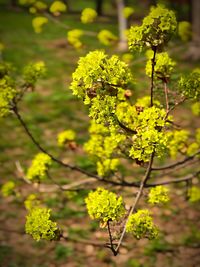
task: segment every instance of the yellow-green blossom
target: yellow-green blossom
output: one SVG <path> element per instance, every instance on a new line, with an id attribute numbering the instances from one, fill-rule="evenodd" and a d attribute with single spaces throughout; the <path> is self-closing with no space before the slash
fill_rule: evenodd
<path id="1" fill-rule="evenodd" d="M 192 36 L 192 26 L 190 22 L 186 21 L 182 21 L 178 23 L 178 34 L 180 37 L 182 41 L 186 42 L 190 40 L 191 40 Z"/>
<path id="2" fill-rule="evenodd" d="M 32 14 L 36 14 L 37 13 L 37 9 L 36 8 L 32 6 L 32 7 L 29 8 L 29 12 Z"/>
<path id="3" fill-rule="evenodd" d="M 128 64 L 129 64 L 133 61 L 134 57 L 133 54 L 129 53 L 124 53 L 121 58 L 122 60 L 123 61 Z"/>
<path id="4" fill-rule="evenodd" d="M 131 147 L 129 151 L 129 154 L 131 157 L 140 161 L 148 162 L 153 151 L 155 151 L 157 156 L 159 157 L 163 156 L 165 151 L 167 147 L 167 139 L 164 132 L 162 130 L 165 125 L 165 118 L 166 114 L 165 110 L 157 107 L 156 106 L 143 108 L 142 106 L 132 106 L 127 103 L 123 102 L 118 105 L 116 110 L 116 114 L 119 120 L 122 124 L 127 126 L 127 127 L 136 133 L 132 135 L 132 142 Z M 148 103 L 148 97 L 145 101 L 144 104 Z"/>
<path id="5" fill-rule="evenodd" d="M 32 22 L 32 26 L 33 26 L 35 32 L 37 33 L 41 33 L 42 31 L 43 26 L 48 23 L 48 19 L 47 18 L 42 16 L 38 16 L 38 17 L 33 18 Z"/>
<path id="6" fill-rule="evenodd" d="M 2 68 L 0 71 L 2 72 L 3 76 L 4 77 L 0 78 L 0 117 L 4 117 L 9 114 L 13 105 L 13 101 L 18 92 L 16 88 L 15 89 L 15 84 L 13 80 L 5 73 L 4 74 Z"/>
<path id="7" fill-rule="evenodd" d="M 102 30 L 98 33 L 97 37 L 100 42 L 101 43 L 107 46 L 111 45 L 118 40 L 118 37 L 111 32 L 112 31 L 106 30 Z"/>
<path id="8" fill-rule="evenodd" d="M 46 174 L 49 167 L 52 163 L 52 162 L 51 158 L 47 155 L 43 153 L 40 153 L 36 155 L 33 160 L 32 163 L 27 172 L 27 177 L 29 180 L 38 181 L 43 180 L 46 178 Z"/>
<path id="9" fill-rule="evenodd" d="M 119 159 L 106 159 L 101 162 L 102 161 L 97 161 L 97 171 L 98 175 L 103 176 L 104 176 L 110 173 L 111 172 L 112 172 L 116 171 L 119 165 Z"/>
<path id="10" fill-rule="evenodd" d="M 34 208 L 29 210 L 29 212 L 26 218 L 25 230 L 27 234 L 29 234 L 37 241 L 42 240 L 40 239 L 51 240 L 58 240 L 60 236 L 60 232 L 57 226 L 57 223 L 52 221 L 50 218 L 50 214 L 51 210 L 46 208 L 36 207 Z"/>
<path id="11" fill-rule="evenodd" d="M 196 141 L 198 144 L 199 146 L 200 144 L 200 128 L 197 128 L 196 131 L 195 135 Z"/>
<path id="12" fill-rule="evenodd" d="M 110 130 L 106 127 L 100 124 L 98 124 L 94 121 L 93 120 L 90 129 L 89 127 L 90 138 L 84 145 L 84 149 L 92 158 L 96 162 L 97 168 L 97 173 L 101 176 L 106 176 L 113 172 L 117 170 L 119 163 L 119 159 L 116 157 L 120 156 L 120 152 L 119 147 L 121 143 L 122 146 L 126 138 L 124 134 L 120 134 L 116 132 L 108 131 Z"/>
<path id="13" fill-rule="evenodd" d="M 141 26 L 133 26 L 130 28 L 129 35 L 129 48 L 132 50 L 137 50 L 141 51 L 144 47 L 148 47 L 152 48 L 156 47 L 161 46 L 167 43 L 176 30 L 177 24 L 176 18 L 174 12 L 169 10 L 165 8 L 161 5 L 157 5 L 157 7 L 152 7 L 150 12 L 149 15 L 144 18 Z"/>
<path id="14" fill-rule="evenodd" d="M 6 183 L 2 185 L 1 192 L 4 197 L 9 197 L 7 196 L 15 195 L 15 188 L 16 186 L 14 182 L 13 181 L 10 181 L 6 182 Z"/>
<path id="15" fill-rule="evenodd" d="M 180 153 L 185 153 L 187 149 L 187 144 L 189 137 L 189 131 L 185 130 L 175 130 L 177 131 L 170 132 L 167 134 L 168 138 L 168 147 L 170 154 L 170 155 L 172 158 L 176 158 L 179 152 Z"/>
<path id="16" fill-rule="evenodd" d="M 44 2 L 40 1 L 36 1 L 33 6 L 34 8 L 35 6 L 36 10 L 41 11 L 45 11 L 43 10 L 47 9 L 47 4 Z"/>
<path id="17" fill-rule="evenodd" d="M 124 6 L 123 13 L 123 14 L 125 18 L 129 18 L 134 12 L 134 8 L 127 6 L 125 8 Z"/>
<path id="18" fill-rule="evenodd" d="M 154 68 L 155 72 L 155 77 L 158 79 L 165 80 L 169 78 L 176 64 L 175 61 L 174 61 L 169 57 L 167 52 L 162 52 L 164 53 L 160 53 L 156 54 L 156 60 L 155 58 L 156 64 Z M 151 77 L 152 73 L 152 61 L 153 53 L 149 53 L 151 54 L 148 56 L 149 60 L 147 61 L 146 68 L 146 72 L 147 76 Z"/>
<path id="19" fill-rule="evenodd" d="M 77 95 L 83 99 L 85 104 L 90 104 L 92 100 L 98 95 L 102 96 L 104 99 L 106 94 L 109 96 L 110 94 L 114 98 L 118 92 L 119 88 L 124 86 L 132 80 L 132 76 L 128 67 L 124 62 L 120 61 L 118 57 L 114 55 L 110 59 L 103 51 L 92 51 L 94 52 L 89 52 L 86 56 L 79 59 L 78 66 L 73 75 L 73 80 L 70 87 L 73 91 L 73 94 Z M 105 88 L 102 86 L 105 85 Z"/>
<path id="20" fill-rule="evenodd" d="M 192 186 L 189 190 L 188 195 L 189 197 L 189 201 L 192 202 L 199 202 L 200 200 L 200 187 L 196 186 Z"/>
<path id="21" fill-rule="evenodd" d="M 181 92 L 184 96 L 188 98 L 195 99 L 199 100 L 200 98 L 200 69 L 195 69 L 188 75 L 182 76 L 179 82 L 179 88 Z"/>
<path id="22" fill-rule="evenodd" d="M 0 52 L 1 52 L 5 49 L 5 45 L 4 44 L 0 42 Z"/>
<path id="23" fill-rule="evenodd" d="M 30 194 L 26 199 L 24 202 L 25 208 L 28 210 L 30 210 L 40 205 L 40 202 L 35 194 Z"/>
<path id="24" fill-rule="evenodd" d="M 77 49 L 81 48 L 83 44 L 82 43 L 80 39 L 81 35 L 82 37 L 84 33 L 82 30 L 78 29 L 75 29 L 68 31 L 67 35 L 67 39 L 70 45 L 71 45 Z"/>
<path id="25" fill-rule="evenodd" d="M 46 70 L 45 63 L 42 61 L 38 61 L 40 62 L 32 63 L 29 64 L 24 68 L 23 73 L 23 77 L 27 85 L 32 86 L 34 86 L 38 79 L 44 77 L 45 73 L 46 75 Z"/>
<path id="26" fill-rule="evenodd" d="M 67 7 L 66 4 L 65 4 L 61 1 L 54 1 L 51 5 L 49 9 L 49 11 L 55 15 L 59 14 L 60 13 L 66 12 L 67 11 Z"/>
<path id="27" fill-rule="evenodd" d="M 82 11 L 81 16 L 81 22 L 85 24 L 90 23 L 91 23 L 96 19 L 97 15 L 97 13 L 94 9 L 90 8 L 86 8 Z"/>
<path id="28" fill-rule="evenodd" d="M 64 131 L 58 134 L 58 138 L 57 136 L 58 141 L 58 145 L 62 147 L 63 146 L 69 141 L 73 141 L 76 137 L 76 133 L 72 130 L 68 130 Z"/>
<path id="29" fill-rule="evenodd" d="M 134 237 L 138 239 L 144 238 L 153 239 L 157 237 L 158 235 L 158 230 L 156 226 L 154 225 L 152 217 L 150 216 L 150 212 L 147 210 L 138 210 L 136 213 L 129 216 L 126 226 L 126 232 L 133 234 Z"/>
<path id="30" fill-rule="evenodd" d="M 195 102 L 197 103 L 192 104 L 191 109 L 192 109 L 192 113 L 197 116 L 200 116 L 200 102 Z"/>
<path id="31" fill-rule="evenodd" d="M 110 220 L 115 221 L 121 218 L 125 213 L 125 209 L 122 197 L 118 197 L 115 193 L 109 191 L 103 188 L 99 188 L 95 191 L 89 193 L 87 198 L 85 200 L 87 207 L 88 212 L 91 218 L 94 219 L 100 220 L 102 222 L 106 222 Z"/>
<path id="32" fill-rule="evenodd" d="M 165 187 L 160 185 L 161 186 L 157 186 L 152 188 L 151 189 L 148 196 L 148 202 L 152 204 L 166 203 L 170 201 L 168 193 L 169 192 L 168 188 Z"/>

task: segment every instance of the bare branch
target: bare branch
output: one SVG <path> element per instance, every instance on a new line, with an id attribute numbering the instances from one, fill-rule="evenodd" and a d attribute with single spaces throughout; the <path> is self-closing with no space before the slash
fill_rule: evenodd
<path id="1" fill-rule="evenodd" d="M 72 27 L 67 25 L 64 23 L 63 23 L 59 20 L 54 17 L 50 14 L 46 12 L 43 14 L 51 21 L 55 23 L 59 26 L 67 30 L 69 30 L 73 29 Z M 97 33 L 92 31 L 88 31 L 84 30 L 84 34 L 86 34 L 88 36 L 97 36 Z"/>
<path id="2" fill-rule="evenodd" d="M 153 93 L 154 87 L 154 76 L 156 61 L 155 62 L 156 55 L 157 47 L 153 47 L 152 50 L 153 48 L 153 52 L 152 65 L 151 80 L 150 94 L 151 98 L 150 105 L 152 108 L 153 104 L 153 95 L 154 91 Z"/>
<path id="3" fill-rule="evenodd" d="M 142 194 L 144 188 L 148 179 L 149 179 L 151 172 L 151 170 L 155 153 L 153 152 L 151 156 L 151 158 L 148 165 L 146 172 L 140 184 L 140 187 L 136 197 L 134 200 L 133 204 L 130 210 L 126 221 L 125 222 L 123 230 L 120 238 L 118 242 L 118 244 L 115 250 L 115 254 L 113 255 L 117 255 L 119 251 L 119 249 L 121 245 L 126 232 L 126 226 L 129 218 L 134 211 L 139 201 Z"/>
<path id="4" fill-rule="evenodd" d="M 159 167 L 152 167 L 152 171 L 157 171 L 169 169 L 174 168 L 180 165 L 182 165 L 187 162 L 193 159 L 194 159 L 194 157 L 198 155 L 199 153 L 200 155 L 200 150 L 197 151 L 197 152 L 190 156 L 185 158 L 182 160 L 176 162 L 172 164 L 167 165 Z"/>
<path id="5" fill-rule="evenodd" d="M 165 81 L 164 84 L 164 91 L 165 95 L 166 107 L 166 113 L 170 112 L 169 111 L 169 106 L 168 93 L 167 83 Z"/>
<path id="6" fill-rule="evenodd" d="M 173 179 L 168 180 L 159 182 L 152 183 L 150 184 L 146 184 L 146 187 L 152 187 L 160 185 L 167 185 L 175 183 L 179 183 L 188 181 L 193 179 L 199 175 L 200 174 L 200 170 L 198 171 L 193 174 L 191 174 L 185 177 Z"/>

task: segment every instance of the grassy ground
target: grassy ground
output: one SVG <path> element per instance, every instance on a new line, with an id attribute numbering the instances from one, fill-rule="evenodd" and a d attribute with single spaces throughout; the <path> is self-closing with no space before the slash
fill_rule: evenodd
<path id="1" fill-rule="evenodd" d="M 159 240 L 154 242 L 127 240 L 128 248 L 123 248 L 120 255 L 116 258 L 112 256 L 110 252 L 104 248 L 100 249 L 90 245 L 85 245 L 62 242 L 58 243 L 34 242 L 30 237 L 17 233 L 24 231 L 25 211 L 22 207 L 22 200 L 10 198 L 1 201 L 0 212 L 1 231 L 0 240 L 0 267 L 47 267 L 86 266 L 90 265 L 99 266 L 152 267 L 160 266 L 165 267 L 190 266 L 191 261 L 194 267 L 200 266 L 199 255 L 200 238 L 196 233 L 198 229 L 199 208 L 190 206 L 181 194 L 182 190 L 178 189 L 173 196 L 174 204 L 163 210 L 155 209 L 156 219 L 165 235 L 161 236 Z M 6 46 L 3 56 L 4 60 L 11 62 L 15 65 L 18 75 L 28 62 L 42 60 L 46 63 L 48 70 L 46 78 L 39 82 L 35 92 L 28 94 L 20 106 L 23 116 L 34 135 L 43 145 L 57 155 L 61 154 L 67 162 L 74 158 L 73 154 L 67 155 L 56 148 L 56 136 L 59 131 L 69 128 L 75 129 L 78 133 L 80 142 L 84 141 L 87 137 L 88 118 L 86 109 L 70 92 L 69 87 L 71 80 L 71 75 L 75 68 L 78 58 L 84 55 L 89 51 L 100 48 L 106 49 L 109 54 L 119 53 L 116 47 L 106 48 L 97 42 L 96 37 L 85 37 L 83 50 L 77 51 L 66 44 L 66 30 L 50 22 L 45 28 L 43 33 L 39 35 L 34 33 L 31 24 L 32 16 L 23 11 L 17 12 L 2 8 L 0 12 L 0 30 L 1 40 Z M 54 212 L 54 217 L 71 237 L 91 238 L 105 241 L 106 233 L 98 228 L 96 223 L 91 223 L 86 215 L 83 201 L 86 191 L 79 195 L 53 194 L 43 194 L 42 199 Z M 10 117 L 5 119 L 0 119 L 0 171 L 1 183 L 16 176 L 15 162 L 19 161 L 25 169 L 34 155 L 38 152 L 20 127 L 15 118 Z M 84 26 L 80 23 L 78 14 L 70 15 L 61 16 L 61 21 L 69 26 L 97 32 L 103 26 L 117 33 L 116 19 L 112 17 L 101 18 L 98 22 L 90 26 Z M 143 95 L 143 91 L 149 88 L 148 79 L 143 77 L 145 63 L 143 58 L 136 58 L 132 67 L 134 75 L 140 79 L 137 94 Z M 52 172 L 61 183 L 66 183 L 72 179 L 76 180 L 79 176 L 70 172 L 60 169 L 55 165 Z M 86 168 L 92 168 L 90 162 L 80 153 L 77 160 L 78 164 Z M 171 49 L 173 55 L 180 60 L 180 55 L 185 51 L 186 46 Z M 189 62 L 182 62 L 178 69 L 185 71 L 195 66 Z M 77 9 L 87 6 L 91 1 L 74 1 Z M 33 190 L 26 184 L 20 187 L 25 196 Z M 180 115 L 183 120 L 191 115 L 190 110 Z"/>

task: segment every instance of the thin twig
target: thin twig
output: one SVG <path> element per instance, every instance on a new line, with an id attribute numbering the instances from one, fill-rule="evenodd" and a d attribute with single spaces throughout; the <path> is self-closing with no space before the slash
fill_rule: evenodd
<path id="1" fill-rule="evenodd" d="M 169 169 L 174 168 L 180 165 L 182 165 L 187 162 L 193 159 L 194 159 L 194 157 L 198 155 L 199 153 L 200 155 L 200 150 L 197 151 L 197 152 L 190 156 L 185 158 L 184 159 L 171 164 L 159 167 L 152 167 L 152 171 L 157 171 Z"/>
<path id="2" fill-rule="evenodd" d="M 104 181 L 115 185 L 120 185 L 122 184 L 114 181 L 107 181 L 103 178 L 95 174 L 90 173 L 83 169 L 77 166 L 75 166 L 65 163 L 54 156 L 43 148 L 40 144 L 34 137 L 28 128 L 26 124 L 22 118 L 18 110 L 17 106 L 13 107 L 13 109 L 16 116 L 20 123 L 23 127 L 26 133 L 39 150 L 47 155 L 55 162 L 62 166 L 79 172 L 89 177 L 92 177 L 100 181 Z"/>
<path id="3" fill-rule="evenodd" d="M 4 228 L 0 227 L 0 231 L 7 233 L 9 232 L 10 233 L 21 234 L 19 235 L 24 234 L 26 233 L 23 231 L 12 229 L 6 228 L 8 227 Z"/>
<path id="4" fill-rule="evenodd" d="M 156 62 L 155 60 L 156 56 L 157 47 L 153 47 L 153 52 L 152 65 L 151 80 L 150 95 L 151 96 L 150 105 L 152 108 L 153 104 L 153 95 L 154 91 L 153 93 L 154 87 L 154 74 Z"/>
<path id="5" fill-rule="evenodd" d="M 186 97 L 182 97 L 179 101 L 174 104 L 175 105 L 171 107 L 166 114 L 165 118 L 166 120 L 168 116 L 171 111 L 172 111 L 179 105 L 186 101 L 188 99 Z"/>
<path id="6" fill-rule="evenodd" d="M 88 178 L 83 180 L 82 180 L 72 183 L 64 185 L 57 185 L 59 184 L 51 185 L 46 185 L 40 184 L 40 192 L 53 192 L 58 189 L 62 190 L 63 191 L 79 191 L 82 189 L 78 187 L 81 185 L 83 185 L 91 183 L 97 182 L 97 180 L 92 178 Z M 86 189 L 87 188 L 83 187 L 82 190 Z"/>
<path id="7" fill-rule="evenodd" d="M 139 187 L 139 184 L 137 183 L 129 183 L 125 181 L 120 182 L 114 181 L 110 179 L 108 180 L 93 173 L 90 173 L 83 169 L 77 166 L 75 166 L 65 163 L 54 156 L 41 146 L 40 144 L 35 138 L 30 131 L 25 122 L 22 118 L 18 110 L 17 106 L 16 104 L 13 108 L 13 112 L 14 112 L 21 125 L 26 133 L 38 149 L 42 152 L 49 156 L 53 161 L 62 166 L 69 169 L 76 171 L 85 175 L 91 178 L 94 178 L 99 181 L 104 183 L 111 184 L 117 186 L 132 186 Z"/>
<path id="8" fill-rule="evenodd" d="M 146 187 L 152 187 L 160 185 L 167 185 L 175 183 L 179 183 L 189 181 L 193 179 L 199 175 L 200 174 L 200 170 L 198 171 L 193 174 L 191 174 L 185 177 L 173 179 L 168 180 L 159 182 L 155 182 L 150 184 L 146 184 Z"/>
<path id="9" fill-rule="evenodd" d="M 59 237 L 62 238 L 65 240 L 76 243 L 86 244 L 95 246 L 100 247 L 108 247 L 109 244 L 105 244 L 104 242 L 89 240 L 82 239 L 69 237 L 65 237 L 62 235 Z M 20 235 L 24 235 L 27 233 L 21 231 L 7 228 L 4 228 L 0 227 L 0 231 L 2 231 L 6 233 L 6 232 L 15 233 Z"/>
<path id="10" fill-rule="evenodd" d="M 31 184 L 31 181 L 30 180 L 26 178 L 24 171 L 19 161 L 16 161 L 15 163 L 18 173 L 19 171 L 20 177 L 20 178 L 24 180 L 27 184 Z"/>
<path id="11" fill-rule="evenodd" d="M 62 238 L 67 241 L 71 241 L 71 242 L 84 244 L 88 245 L 92 245 L 98 247 L 109 247 L 110 244 L 108 243 L 98 241 L 88 240 L 76 238 L 74 238 L 67 236 L 66 237 L 62 235 L 61 234 L 61 238 Z"/>
<path id="12" fill-rule="evenodd" d="M 67 30 L 70 30 L 74 28 L 63 23 L 62 22 L 51 15 L 49 13 L 45 12 L 44 14 L 47 18 L 61 27 Z M 84 34 L 90 36 L 97 36 L 97 33 L 92 31 L 84 30 Z"/>
<path id="13" fill-rule="evenodd" d="M 110 242 L 110 247 L 109 247 L 112 251 L 115 256 L 115 254 L 116 252 L 114 247 L 112 235 L 110 227 L 110 222 L 108 219 L 107 224 L 108 230 Z"/>
<path id="14" fill-rule="evenodd" d="M 135 209 L 139 201 L 141 196 L 146 183 L 150 176 L 151 172 L 152 165 L 153 163 L 154 155 L 155 153 L 153 152 L 150 159 L 146 172 L 140 184 L 140 187 L 136 197 L 134 200 L 133 204 L 130 210 L 126 221 L 125 222 L 121 236 L 118 242 L 118 244 L 115 250 L 115 254 L 113 255 L 117 255 L 119 251 L 119 249 L 121 245 L 126 232 L 126 226 L 130 216 L 131 216 Z"/>
<path id="15" fill-rule="evenodd" d="M 165 95 L 166 107 L 166 113 L 170 112 L 169 111 L 169 106 L 168 93 L 167 84 L 168 83 L 164 82 L 164 91 Z"/>

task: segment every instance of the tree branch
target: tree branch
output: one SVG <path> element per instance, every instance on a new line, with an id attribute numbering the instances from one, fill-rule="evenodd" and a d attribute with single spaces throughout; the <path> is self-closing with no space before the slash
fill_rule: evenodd
<path id="1" fill-rule="evenodd" d="M 114 247 L 112 235 L 110 227 L 110 222 L 108 219 L 107 224 L 108 230 L 110 242 L 110 246 L 109 247 L 115 256 L 115 254 L 116 252 Z"/>
<path id="2" fill-rule="evenodd" d="M 185 182 L 193 179 L 199 175 L 200 174 L 200 170 L 198 171 L 193 174 L 191 174 L 185 177 L 173 179 L 168 180 L 159 182 L 152 183 L 150 184 L 146 184 L 146 187 L 152 187 L 160 185 L 167 185 L 175 183 Z"/>
<path id="3" fill-rule="evenodd" d="M 79 172 L 87 176 L 92 177 L 100 181 L 106 181 L 105 179 L 95 174 L 90 173 L 83 169 L 77 166 L 75 166 L 65 163 L 54 156 L 41 146 L 39 142 L 36 140 L 32 134 L 24 121 L 21 116 L 18 110 L 17 106 L 13 107 L 13 110 L 22 127 L 23 127 L 26 133 L 35 145 L 39 150 L 47 155 L 55 162 L 62 166 Z M 110 183 L 118 185 L 122 185 L 120 183 L 112 181 L 109 181 Z"/>
<path id="4" fill-rule="evenodd" d="M 46 150 L 40 144 L 35 138 L 30 131 L 25 122 L 22 118 L 18 110 L 17 105 L 16 105 L 12 108 L 14 113 L 19 121 L 25 132 L 29 137 L 31 140 L 39 150 L 49 156 L 53 161 L 62 166 L 69 169 L 76 171 L 85 175 L 89 177 L 94 178 L 100 182 L 101 182 L 114 185 L 115 186 L 134 186 L 139 187 L 139 184 L 137 183 L 129 183 L 125 181 L 119 182 L 111 180 L 108 180 L 103 177 L 98 176 L 97 174 L 91 173 L 77 166 L 72 165 L 65 163 L 57 158 Z"/>
<path id="5" fill-rule="evenodd" d="M 59 20 L 54 17 L 50 14 L 46 12 L 44 14 L 46 18 L 47 18 L 51 21 L 55 23 L 59 26 L 67 30 L 69 30 L 73 29 L 73 28 L 63 23 Z M 88 36 L 97 36 L 97 33 L 92 31 L 84 30 L 84 34 L 86 34 Z"/>
<path id="6" fill-rule="evenodd" d="M 159 167 L 152 167 L 152 171 L 157 171 L 169 169 L 174 168 L 180 165 L 182 165 L 187 162 L 193 159 L 194 159 L 194 157 L 198 155 L 199 153 L 200 155 L 200 150 L 197 151 L 197 152 L 190 156 L 185 158 L 182 160 L 176 162 L 172 164 L 167 165 Z"/>
<path id="7" fill-rule="evenodd" d="M 152 65 L 151 80 L 150 95 L 151 96 L 150 105 L 152 108 L 153 104 L 153 97 L 154 81 L 154 73 L 156 62 L 155 60 L 156 56 L 157 47 L 154 47 L 152 48 L 153 52 Z"/>
<path id="8" fill-rule="evenodd" d="M 66 236 L 66 237 L 61 234 L 61 238 L 62 238 L 67 241 L 70 241 L 75 243 L 79 243 L 87 245 L 92 245 L 98 247 L 109 247 L 110 249 L 110 244 L 108 243 L 97 241 L 88 240 L 76 238 Z"/>
<path id="9" fill-rule="evenodd" d="M 170 112 L 169 111 L 169 104 L 168 95 L 167 82 L 164 82 L 164 91 L 165 95 L 166 107 L 166 113 Z"/>
<path id="10" fill-rule="evenodd" d="M 148 179 L 149 179 L 151 173 L 152 163 L 153 165 L 154 153 L 155 155 L 154 151 L 151 156 L 151 158 L 148 165 L 146 172 L 140 184 L 139 190 L 135 199 L 134 200 L 133 204 L 130 210 L 126 221 L 125 222 L 124 226 L 120 239 L 119 239 L 117 247 L 116 247 L 114 255 L 116 256 L 118 254 L 120 246 L 121 246 L 122 242 L 126 232 L 126 227 L 129 217 L 131 216 L 135 209 L 139 201 L 142 194 L 144 188 Z"/>

